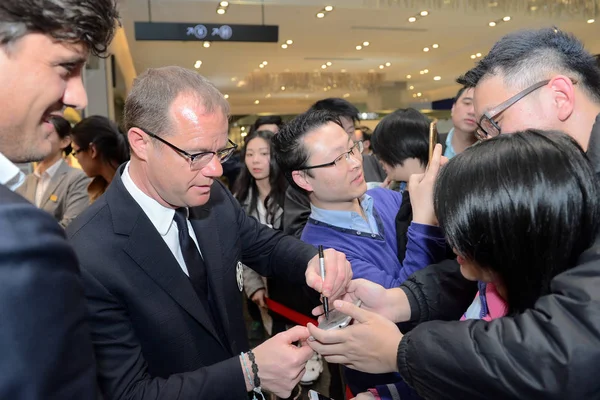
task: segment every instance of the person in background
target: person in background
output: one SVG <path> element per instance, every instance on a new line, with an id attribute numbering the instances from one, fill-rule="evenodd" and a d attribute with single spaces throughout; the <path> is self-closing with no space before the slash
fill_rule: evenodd
<path id="1" fill-rule="evenodd" d="M 0 6 L 0 130 L 0 398 L 13 400 L 80 399 L 97 399 L 96 369 L 85 306 L 78 260 L 65 238 L 64 231 L 50 214 L 37 208 L 21 196 L 13 192 L 23 183 L 25 176 L 15 164 L 43 161 L 53 150 L 51 116 L 62 115 L 62 109 L 67 106 L 82 110 L 88 104 L 82 77 L 88 55 L 104 55 L 114 34 L 118 16 L 116 0 L 71 0 L 47 1 L 1 0 Z"/>
<path id="2" fill-rule="evenodd" d="M 78 123 L 72 128 L 73 148 L 73 153 L 83 170 L 89 177 L 93 178 L 88 187 L 89 200 L 91 204 L 103 194 L 112 180 L 118 167 L 129 159 L 129 148 L 126 138 L 119 130 L 116 123 L 103 116 L 89 116 Z"/>
<path id="3" fill-rule="evenodd" d="M 444 156 L 449 159 L 460 153 L 475 143 L 477 139 L 475 132 L 477 128 L 477 124 L 475 117 L 473 98 L 474 88 L 464 86 L 458 91 L 451 109 L 451 115 L 453 127 L 446 135 L 440 137 L 445 145 Z"/>
<path id="4" fill-rule="evenodd" d="M 476 145 L 453 158 L 440 172 L 435 186 L 433 210 L 449 243 L 457 255 L 461 273 L 468 280 L 478 282 L 479 292 L 461 320 L 445 325 L 464 326 L 474 330 L 478 324 L 484 332 L 496 329 L 495 320 L 508 315 L 516 318 L 533 307 L 537 300 L 551 292 L 551 282 L 557 275 L 572 269 L 580 256 L 594 241 L 600 226 L 600 186 L 593 169 L 580 146 L 569 136 L 555 132 L 529 130 L 509 135 L 502 135 Z M 368 282 L 360 282 L 361 290 L 382 293 L 381 299 L 364 298 L 365 310 L 351 309 L 350 313 L 359 323 L 334 339 L 338 347 L 316 344 L 312 347 L 327 354 L 349 354 L 349 359 L 360 360 L 352 366 L 361 370 L 398 370 L 397 347 L 403 336 L 393 322 L 400 322 L 391 314 L 392 321 L 366 310 L 375 304 L 370 301 L 387 301 L 402 289 L 396 289 L 386 292 Z M 510 348 L 500 348 L 489 340 L 478 341 L 457 339 L 452 335 L 444 335 L 444 341 L 433 340 L 422 344 L 424 348 L 433 347 L 438 351 L 431 359 L 423 360 L 423 364 L 435 368 L 440 381 L 423 381 L 420 385 L 435 387 L 449 376 L 458 375 L 472 378 L 481 367 L 480 363 L 467 363 L 455 354 L 447 354 L 445 349 L 452 346 L 477 347 L 479 353 L 490 354 L 498 359 L 528 357 L 527 353 L 516 353 Z M 472 384 L 453 391 L 453 398 L 471 398 L 474 388 L 492 383 L 473 379 Z M 411 375 L 424 373 L 420 362 L 399 370 L 406 379 Z M 331 343 L 334 336 L 311 330 L 314 337 L 324 343 Z M 407 385 L 395 385 L 401 398 L 413 398 Z M 512 398 L 531 398 L 519 387 L 512 387 Z M 385 303 L 398 315 L 401 304 Z M 541 397 L 552 388 L 540 386 L 538 390 Z M 421 329 L 436 329 L 429 323 L 425 323 Z M 378 394 L 384 394 L 386 388 L 378 388 Z M 529 326 L 522 326 L 524 336 Z M 341 306 L 347 313 L 349 308 L 345 304 Z M 375 312 L 384 310 L 375 306 Z M 380 343 L 374 347 L 368 343 Z"/>
<path id="5" fill-rule="evenodd" d="M 49 155 L 39 162 L 34 173 L 27 176 L 23 185 L 18 188 L 16 192 L 22 195 L 35 205 L 53 215 L 60 225 L 64 228 L 89 205 L 89 199 L 87 193 L 87 186 L 90 180 L 82 170 L 71 167 L 66 163 L 63 157 L 71 154 L 71 125 L 64 117 L 54 116 L 50 120 L 54 128 L 49 138 L 52 146 L 52 151 Z"/>
<path id="6" fill-rule="evenodd" d="M 249 135 L 257 131 L 270 131 L 274 134 L 278 133 L 283 125 L 283 121 L 281 116 L 275 115 L 271 115 L 267 116 L 262 116 L 258 117 L 254 124 L 250 128 Z M 245 141 L 248 140 L 246 136 Z"/>
<path id="7" fill-rule="evenodd" d="M 355 128 L 354 141 L 362 141 L 364 150 L 363 151 L 363 155 L 369 155 L 373 153 L 371 146 L 371 142 L 372 130 L 365 126 L 359 126 Z"/>

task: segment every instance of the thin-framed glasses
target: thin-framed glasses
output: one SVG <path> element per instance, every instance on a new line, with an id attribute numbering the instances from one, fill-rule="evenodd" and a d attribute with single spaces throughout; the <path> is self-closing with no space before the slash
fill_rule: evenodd
<path id="1" fill-rule="evenodd" d="M 210 163 L 210 162 L 215 154 L 221 163 L 227 161 L 231 156 L 237 147 L 237 145 L 228 138 L 228 142 L 232 146 L 215 152 L 211 151 L 191 154 L 181 149 L 160 137 L 146 130 L 139 128 L 140 129 L 149 136 L 159 141 L 168 146 L 181 155 L 189 160 L 191 170 L 194 171 L 200 170 Z"/>
<path id="2" fill-rule="evenodd" d="M 353 156 L 357 159 L 360 157 L 362 160 L 362 154 L 364 147 L 363 141 L 357 141 L 350 149 L 349 151 L 343 153 L 337 157 L 332 162 L 311 166 L 306 166 L 299 169 L 300 170 L 307 170 L 326 167 L 335 166 L 343 160 L 349 161 L 350 157 Z"/>
<path id="3" fill-rule="evenodd" d="M 498 136 L 501 132 L 501 128 L 494 119 L 500 114 L 526 96 L 536 90 L 548 84 L 552 80 L 548 79 L 537 83 L 523 90 L 502 103 L 483 114 L 478 123 L 478 128 L 476 131 L 476 135 L 478 139 L 483 140 Z M 573 84 L 577 84 L 577 80 L 570 78 Z"/>

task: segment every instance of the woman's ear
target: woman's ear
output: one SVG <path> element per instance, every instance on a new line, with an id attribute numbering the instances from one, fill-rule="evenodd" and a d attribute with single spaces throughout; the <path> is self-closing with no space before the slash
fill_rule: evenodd
<path id="1" fill-rule="evenodd" d="M 89 146 L 89 150 L 91 158 L 94 159 L 98 158 L 99 154 L 94 143 L 90 143 Z"/>
<path id="2" fill-rule="evenodd" d="M 72 142 L 72 139 L 70 135 L 68 135 L 66 136 L 60 140 L 60 146 L 61 150 L 63 150 L 67 148 Z"/>

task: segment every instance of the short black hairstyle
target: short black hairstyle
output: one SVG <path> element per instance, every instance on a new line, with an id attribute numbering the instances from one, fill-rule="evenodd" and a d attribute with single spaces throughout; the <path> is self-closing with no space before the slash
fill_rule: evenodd
<path id="1" fill-rule="evenodd" d="M 277 115 L 272 115 L 268 116 L 262 116 L 258 117 L 254 124 L 250 127 L 249 133 L 252 133 L 258 129 L 261 125 L 272 124 L 277 125 L 280 130 L 283 125 L 283 121 L 281 116 Z"/>
<path id="2" fill-rule="evenodd" d="M 360 130 L 362 133 L 362 140 L 365 141 L 371 141 L 372 135 L 372 131 L 369 127 L 365 126 L 359 126 L 354 129 Z"/>
<path id="3" fill-rule="evenodd" d="M 306 112 L 299 115 L 284 125 L 281 131 L 272 138 L 273 142 L 276 160 L 289 183 L 294 187 L 302 192 L 307 192 L 295 183 L 292 177 L 292 172 L 299 170 L 306 166 L 309 155 L 303 143 L 303 139 L 305 135 L 329 123 L 336 123 L 341 127 L 340 115 L 328 110 L 314 110 L 311 108 Z M 310 170 L 305 172 L 310 175 Z"/>
<path id="4" fill-rule="evenodd" d="M 577 38 L 556 28 L 545 28 L 537 30 L 524 30 L 508 34 L 500 39 L 492 48 L 489 53 L 473 68 L 456 80 L 459 84 L 470 87 L 474 87 L 483 79 L 489 76 L 501 75 L 505 82 L 513 84 L 522 89 L 549 78 L 554 74 L 560 73 L 577 80 L 579 85 L 595 102 L 600 103 L 600 69 L 594 57 L 588 52 Z"/>
<path id="5" fill-rule="evenodd" d="M 409 108 L 405 109 L 399 109 L 386 116 L 379 122 L 374 131 L 371 138 L 371 147 L 374 153 L 380 160 L 393 167 L 398 165 L 402 165 L 406 159 L 413 158 L 417 158 L 421 163 L 421 165 L 426 166 L 428 162 L 429 142 L 429 127 L 430 123 L 428 118 L 414 108 Z"/>
<path id="6" fill-rule="evenodd" d="M 532 307 L 538 298 L 550 292 L 550 281 L 558 274 L 574 266 L 580 254 L 592 244 L 600 224 L 600 193 L 598 180 L 590 163 L 581 147 L 569 136 L 556 132 L 529 130 L 512 134 L 506 134 L 478 143 L 451 159 L 438 176 L 434 192 L 434 207 L 440 225 L 450 246 L 462 256 L 497 274 L 505 287 L 510 315 Z"/>
<path id="7" fill-rule="evenodd" d="M 0 45 L 10 44 L 29 33 L 40 33 L 52 36 L 56 40 L 69 43 L 84 43 L 94 55 L 103 55 L 107 49 L 114 34 L 118 16 L 116 0 L 54 0 L 50 1 L 28 0 L 1 0 L 0 5 Z"/>
<path id="8" fill-rule="evenodd" d="M 458 91 L 456 95 L 453 100 L 453 103 L 455 103 L 459 100 L 462 95 L 469 87 L 465 86 L 462 86 Z"/>
<path id="9" fill-rule="evenodd" d="M 116 168 L 130 158 L 129 144 L 125 135 L 121 133 L 116 123 L 103 116 L 96 115 L 85 118 L 74 126 L 71 133 L 73 140 L 81 150 L 85 150 L 89 148 L 90 144 L 94 144 L 102 160 L 108 164 Z"/>
<path id="10" fill-rule="evenodd" d="M 70 122 L 63 117 L 59 116 L 51 116 L 50 120 L 59 138 L 63 139 L 70 136 L 72 128 Z M 70 143 L 68 146 L 63 149 L 64 155 L 69 155 L 72 151 L 72 147 Z"/>
<path id="11" fill-rule="evenodd" d="M 318 101 L 312 105 L 309 111 L 328 111 L 335 114 L 340 118 L 344 117 L 349 118 L 355 123 L 360 121 L 359 116 L 359 110 L 352 104 L 346 100 L 341 98 L 329 98 Z"/>

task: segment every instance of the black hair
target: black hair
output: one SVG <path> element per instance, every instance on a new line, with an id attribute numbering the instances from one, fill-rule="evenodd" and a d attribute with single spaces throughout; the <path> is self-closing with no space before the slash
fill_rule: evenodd
<path id="1" fill-rule="evenodd" d="M 246 137 L 245 141 L 247 141 L 248 136 L 252 133 L 256 131 L 260 126 L 268 124 L 272 124 L 276 125 L 280 130 L 283 125 L 283 121 L 281 117 L 282 116 L 275 115 L 271 115 L 269 116 L 262 116 L 258 117 L 254 124 L 250 127 L 249 131 L 249 135 Z"/>
<path id="2" fill-rule="evenodd" d="M 116 168 L 123 163 L 129 160 L 130 154 L 128 142 L 125 136 L 120 131 L 116 123 L 103 116 L 96 115 L 88 117 L 82 120 L 73 127 L 71 134 L 74 142 L 79 146 L 80 150 L 85 150 L 89 148 L 90 144 L 93 144 L 100 155 L 101 160 Z"/>
<path id="3" fill-rule="evenodd" d="M 571 137 L 560 133 L 529 130 L 512 134 L 503 134 L 475 145 L 450 160 L 438 177 L 434 192 L 434 204 L 436 215 L 449 243 L 460 255 L 497 274 L 505 289 L 510 315 L 532 307 L 538 298 L 550 292 L 550 281 L 558 274 L 574 266 L 580 254 L 592 244 L 600 224 L 600 194 L 596 175 L 583 150 Z"/>
<path id="4" fill-rule="evenodd" d="M 242 203 L 246 201 L 252 188 L 252 197 L 249 204 L 249 213 L 256 213 L 259 196 L 258 188 L 255 180 L 248 169 L 245 160 L 247 145 L 250 141 L 256 138 L 263 138 L 269 145 L 270 151 L 269 174 L 269 182 L 271 187 L 271 191 L 264 201 L 264 205 L 267 212 L 267 222 L 276 229 L 275 225 L 278 209 L 283 209 L 287 182 L 276 161 L 273 146 L 273 141 L 274 133 L 266 130 L 261 130 L 248 134 L 246 138 L 245 145 L 241 151 L 240 159 L 242 163 L 240 173 L 234 184 L 233 189 L 234 196 Z"/>
<path id="5" fill-rule="evenodd" d="M 398 165 L 402 165 L 406 159 L 413 158 L 417 158 L 420 162 L 422 166 L 426 166 L 428 162 L 429 142 L 429 127 L 430 123 L 427 117 L 415 109 L 411 108 L 399 109 L 386 116 L 379 122 L 374 131 L 371 138 L 371 147 L 378 158 L 393 167 Z"/>
<path id="6" fill-rule="evenodd" d="M 286 124 L 278 134 L 274 136 L 273 141 L 275 152 L 275 157 L 289 183 L 294 187 L 304 193 L 307 192 L 295 183 L 292 177 L 292 172 L 300 170 L 306 165 L 309 155 L 303 143 L 303 139 L 306 134 L 327 124 L 332 122 L 337 124 L 341 127 L 340 115 L 328 110 L 315 110 L 311 108 L 306 112 L 299 115 Z M 310 171 L 305 172 L 310 175 Z"/>
<path id="7" fill-rule="evenodd" d="M 116 0 L 54 0 L 50 1 L 28 0 L 1 0 L 0 5 L 0 45 L 10 44 L 27 34 L 33 32 L 49 35 L 59 41 L 70 43 L 82 43 L 96 55 L 102 55 L 107 49 L 113 37 L 118 16 Z"/>
<path id="8" fill-rule="evenodd" d="M 359 116 L 359 110 L 352 104 L 346 100 L 341 98 L 329 98 L 318 101 L 312 105 L 309 111 L 328 111 L 336 115 L 340 118 L 345 117 L 350 119 L 355 123 L 360 121 Z"/>
<path id="9" fill-rule="evenodd" d="M 462 86 L 458 91 L 454 99 L 453 98 L 453 103 L 459 102 L 458 101 L 462 95 L 465 91 L 466 90 L 470 88 L 466 86 Z"/>
<path id="10" fill-rule="evenodd" d="M 475 87 L 485 76 L 501 74 L 506 81 L 514 81 L 524 88 L 542 80 L 551 78 L 551 73 L 561 73 L 577 80 L 579 84 L 595 102 L 600 102 L 600 69 L 594 57 L 586 51 L 582 43 L 574 36 L 555 28 L 546 28 L 538 30 L 525 30 L 511 33 L 501 38 L 492 48 L 489 53 L 472 69 L 456 80 L 459 84 L 470 87 Z"/>
<path id="11" fill-rule="evenodd" d="M 58 116 L 51 116 L 50 120 L 58 136 L 61 140 L 69 136 L 70 136 L 72 127 L 69 121 L 62 117 Z M 72 148 L 71 143 L 62 150 L 65 156 L 71 154 Z"/>
<path id="12" fill-rule="evenodd" d="M 362 140 L 365 141 L 371 141 L 372 135 L 372 131 L 369 127 L 365 126 L 359 126 L 355 128 L 363 133 L 362 134 Z"/>

